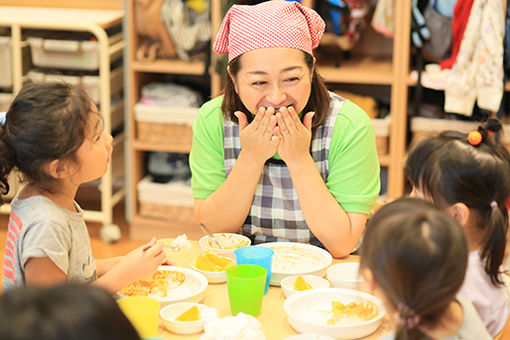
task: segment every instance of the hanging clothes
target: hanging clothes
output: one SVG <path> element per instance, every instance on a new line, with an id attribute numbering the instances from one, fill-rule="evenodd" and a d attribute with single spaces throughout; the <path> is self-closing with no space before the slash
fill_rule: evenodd
<path id="1" fill-rule="evenodd" d="M 447 75 L 445 94 L 445 111 L 471 116 L 476 100 L 479 108 L 494 112 L 498 111 L 503 93 L 503 55 L 504 21 L 503 10 L 501 0 L 474 0 L 469 17 L 455 62 Z"/>

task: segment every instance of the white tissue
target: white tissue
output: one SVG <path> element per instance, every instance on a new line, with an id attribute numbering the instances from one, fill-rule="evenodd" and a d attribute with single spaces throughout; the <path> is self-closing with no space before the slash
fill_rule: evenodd
<path id="1" fill-rule="evenodd" d="M 266 338 L 262 331 L 260 322 L 253 316 L 243 313 L 238 313 L 235 317 L 231 316 L 220 319 L 216 313 L 216 318 L 211 314 L 207 315 L 203 315 L 204 323 L 204 332 L 200 338 L 200 340 L 265 340 Z"/>
<path id="2" fill-rule="evenodd" d="M 189 249 L 192 247 L 191 243 L 188 239 L 186 234 L 182 234 L 177 237 L 172 241 L 171 246 L 176 247 L 178 247 L 180 251 Z"/>

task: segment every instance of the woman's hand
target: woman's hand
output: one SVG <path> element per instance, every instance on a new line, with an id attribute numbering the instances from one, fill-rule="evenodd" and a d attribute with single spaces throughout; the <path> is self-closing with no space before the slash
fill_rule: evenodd
<path id="1" fill-rule="evenodd" d="M 281 107 L 278 113 L 276 113 L 277 121 L 277 125 L 274 130 L 274 134 L 280 138 L 280 142 L 277 150 L 279 155 L 288 166 L 301 160 L 305 157 L 309 157 L 310 155 L 311 132 L 312 120 L 314 112 L 306 113 L 302 123 L 297 113 L 293 107 Z"/>
<path id="2" fill-rule="evenodd" d="M 241 150 L 251 159 L 256 162 L 262 163 L 274 155 L 278 148 L 279 138 L 272 133 L 277 123 L 275 115 L 275 110 L 271 107 L 268 108 L 260 107 L 253 121 L 249 124 L 245 114 L 240 111 L 236 111 L 235 114 L 239 122 L 239 131 L 241 143 Z"/>

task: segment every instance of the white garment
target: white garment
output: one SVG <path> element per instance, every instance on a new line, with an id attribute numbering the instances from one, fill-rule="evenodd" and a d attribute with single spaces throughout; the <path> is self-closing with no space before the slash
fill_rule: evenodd
<path id="1" fill-rule="evenodd" d="M 475 100 L 480 108 L 495 112 L 499 109 L 503 92 L 503 54 L 504 22 L 502 5 L 500 0 L 474 0 L 468 21 L 456 60 L 448 75 L 445 93 L 445 111 L 472 116 Z"/>
<path id="2" fill-rule="evenodd" d="M 479 251 L 473 251 L 469 253 L 468 265 L 464 282 L 459 292 L 459 294 L 471 301 L 490 334 L 494 336 L 501 332 L 509 316 L 509 295 L 508 290 L 505 285 L 494 286 L 491 281 L 489 276 L 484 269 L 484 264 L 481 259 Z"/>

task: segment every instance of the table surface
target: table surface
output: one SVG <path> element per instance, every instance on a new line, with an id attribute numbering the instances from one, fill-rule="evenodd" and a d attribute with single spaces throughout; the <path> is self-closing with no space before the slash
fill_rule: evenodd
<path id="1" fill-rule="evenodd" d="M 262 324 L 262 330 L 268 340 L 282 340 L 289 336 L 294 335 L 299 333 L 292 328 L 288 322 L 283 306 L 285 298 L 280 287 L 274 286 L 270 286 L 268 292 L 263 298 L 261 314 L 256 318 Z M 220 318 L 231 316 L 227 287 L 227 283 L 212 284 L 210 283 L 206 290 L 204 298 L 200 303 L 217 309 Z M 191 249 L 175 253 L 167 251 L 169 258 L 173 261 L 175 265 L 190 269 L 190 263 L 203 252 L 200 248 L 197 241 L 191 241 L 192 245 Z M 203 333 L 199 333 L 191 335 L 181 335 L 172 333 L 165 329 L 160 321 L 159 336 L 164 339 L 199 339 Z M 391 323 L 386 315 L 381 325 L 378 330 L 363 339 L 371 340 L 378 339 L 384 334 L 391 330 Z M 343 262 L 359 262 L 358 256 L 352 256 L 342 259 L 333 259 L 332 264 Z"/>

